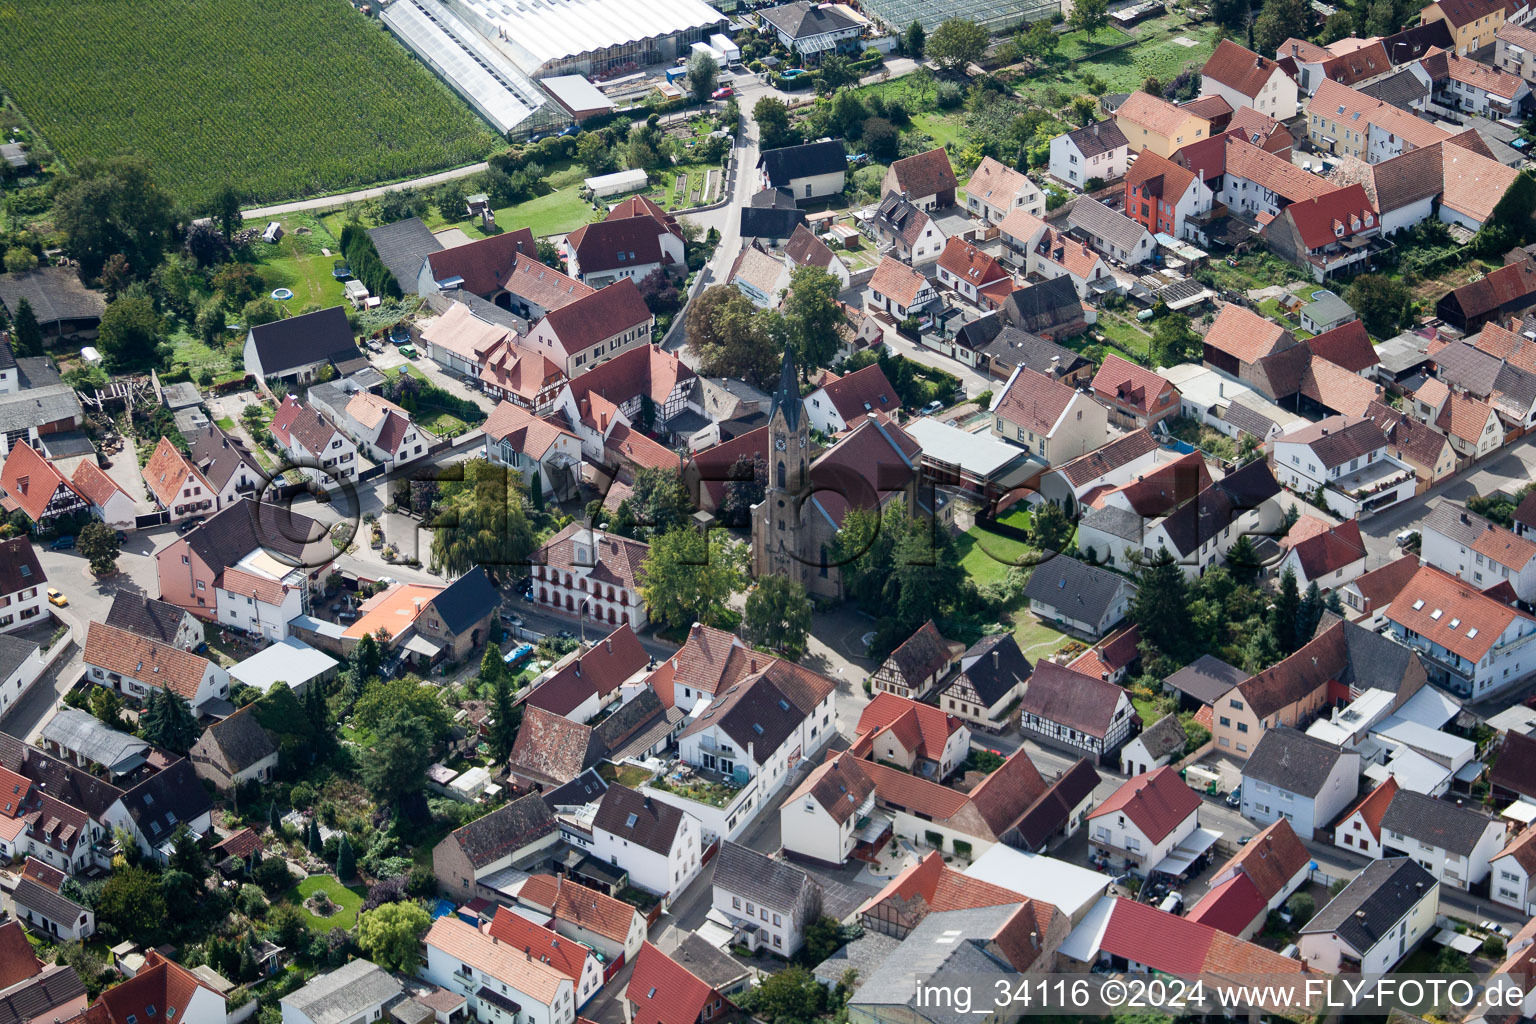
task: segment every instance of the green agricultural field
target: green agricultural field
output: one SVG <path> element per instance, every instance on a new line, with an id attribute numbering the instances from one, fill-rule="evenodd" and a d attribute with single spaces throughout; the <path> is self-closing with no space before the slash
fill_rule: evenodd
<path id="1" fill-rule="evenodd" d="M 31 0 L 0 5 L 0 35 L 6 56 L 0 63 L 0 83 L 67 163 L 134 151 L 149 159 L 161 184 L 179 199 L 195 206 L 229 183 L 249 201 L 273 201 L 331 193 L 474 162 L 491 153 L 499 137 L 449 89 L 374 22 L 337 0 Z"/>

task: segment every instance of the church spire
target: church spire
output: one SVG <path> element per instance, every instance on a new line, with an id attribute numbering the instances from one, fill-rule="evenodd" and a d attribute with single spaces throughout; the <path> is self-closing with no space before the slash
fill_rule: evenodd
<path id="1" fill-rule="evenodd" d="M 799 389 L 793 353 L 790 347 L 786 346 L 781 367 L 780 381 L 769 412 L 770 420 L 775 411 L 782 408 L 786 425 L 791 429 L 798 429 L 803 407 Z"/>

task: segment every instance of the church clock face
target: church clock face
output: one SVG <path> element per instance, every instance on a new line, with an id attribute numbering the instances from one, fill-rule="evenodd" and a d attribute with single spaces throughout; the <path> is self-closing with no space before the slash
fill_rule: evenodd
<path id="1" fill-rule="evenodd" d="M 803 434 L 799 438 L 799 447 L 803 450 L 808 447 L 808 437 Z"/>
<path id="2" fill-rule="evenodd" d="M 775 448 L 779 451 L 784 451 L 787 446 L 787 440 L 784 434 L 780 433 L 775 437 Z"/>

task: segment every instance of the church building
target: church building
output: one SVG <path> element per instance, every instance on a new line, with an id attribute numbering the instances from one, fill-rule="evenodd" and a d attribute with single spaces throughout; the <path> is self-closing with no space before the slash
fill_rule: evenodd
<path id="1" fill-rule="evenodd" d="M 876 412 L 852 423 L 831 447 L 817 454 L 810 443 L 811 423 L 801 400 L 793 357 L 786 351 L 769 416 L 769 476 L 763 501 L 753 508 L 752 549 L 754 575 L 777 574 L 799 580 L 812 596 L 834 601 L 843 599 L 841 572 L 833 562 L 834 539 L 850 506 L 871 509 L 902 499 L 909 511 L 918 510 L 921 446 L 890 417 Z"/>

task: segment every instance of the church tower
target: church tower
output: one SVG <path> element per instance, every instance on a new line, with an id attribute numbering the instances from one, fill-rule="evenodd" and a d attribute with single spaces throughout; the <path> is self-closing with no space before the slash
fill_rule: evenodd
<path id="1" fill-rule="evenodd" d="M 781 367 L 781 375 L 769 414 L 768 475 L 764 499 L 755 510 L 752 533 L 754 575 L 776 574 L 807 582 L 809 570 L 801 512 L 801 506 L 809 493 L 810 423 L 801 400 L 793 354 L 786 348 Z"/>

